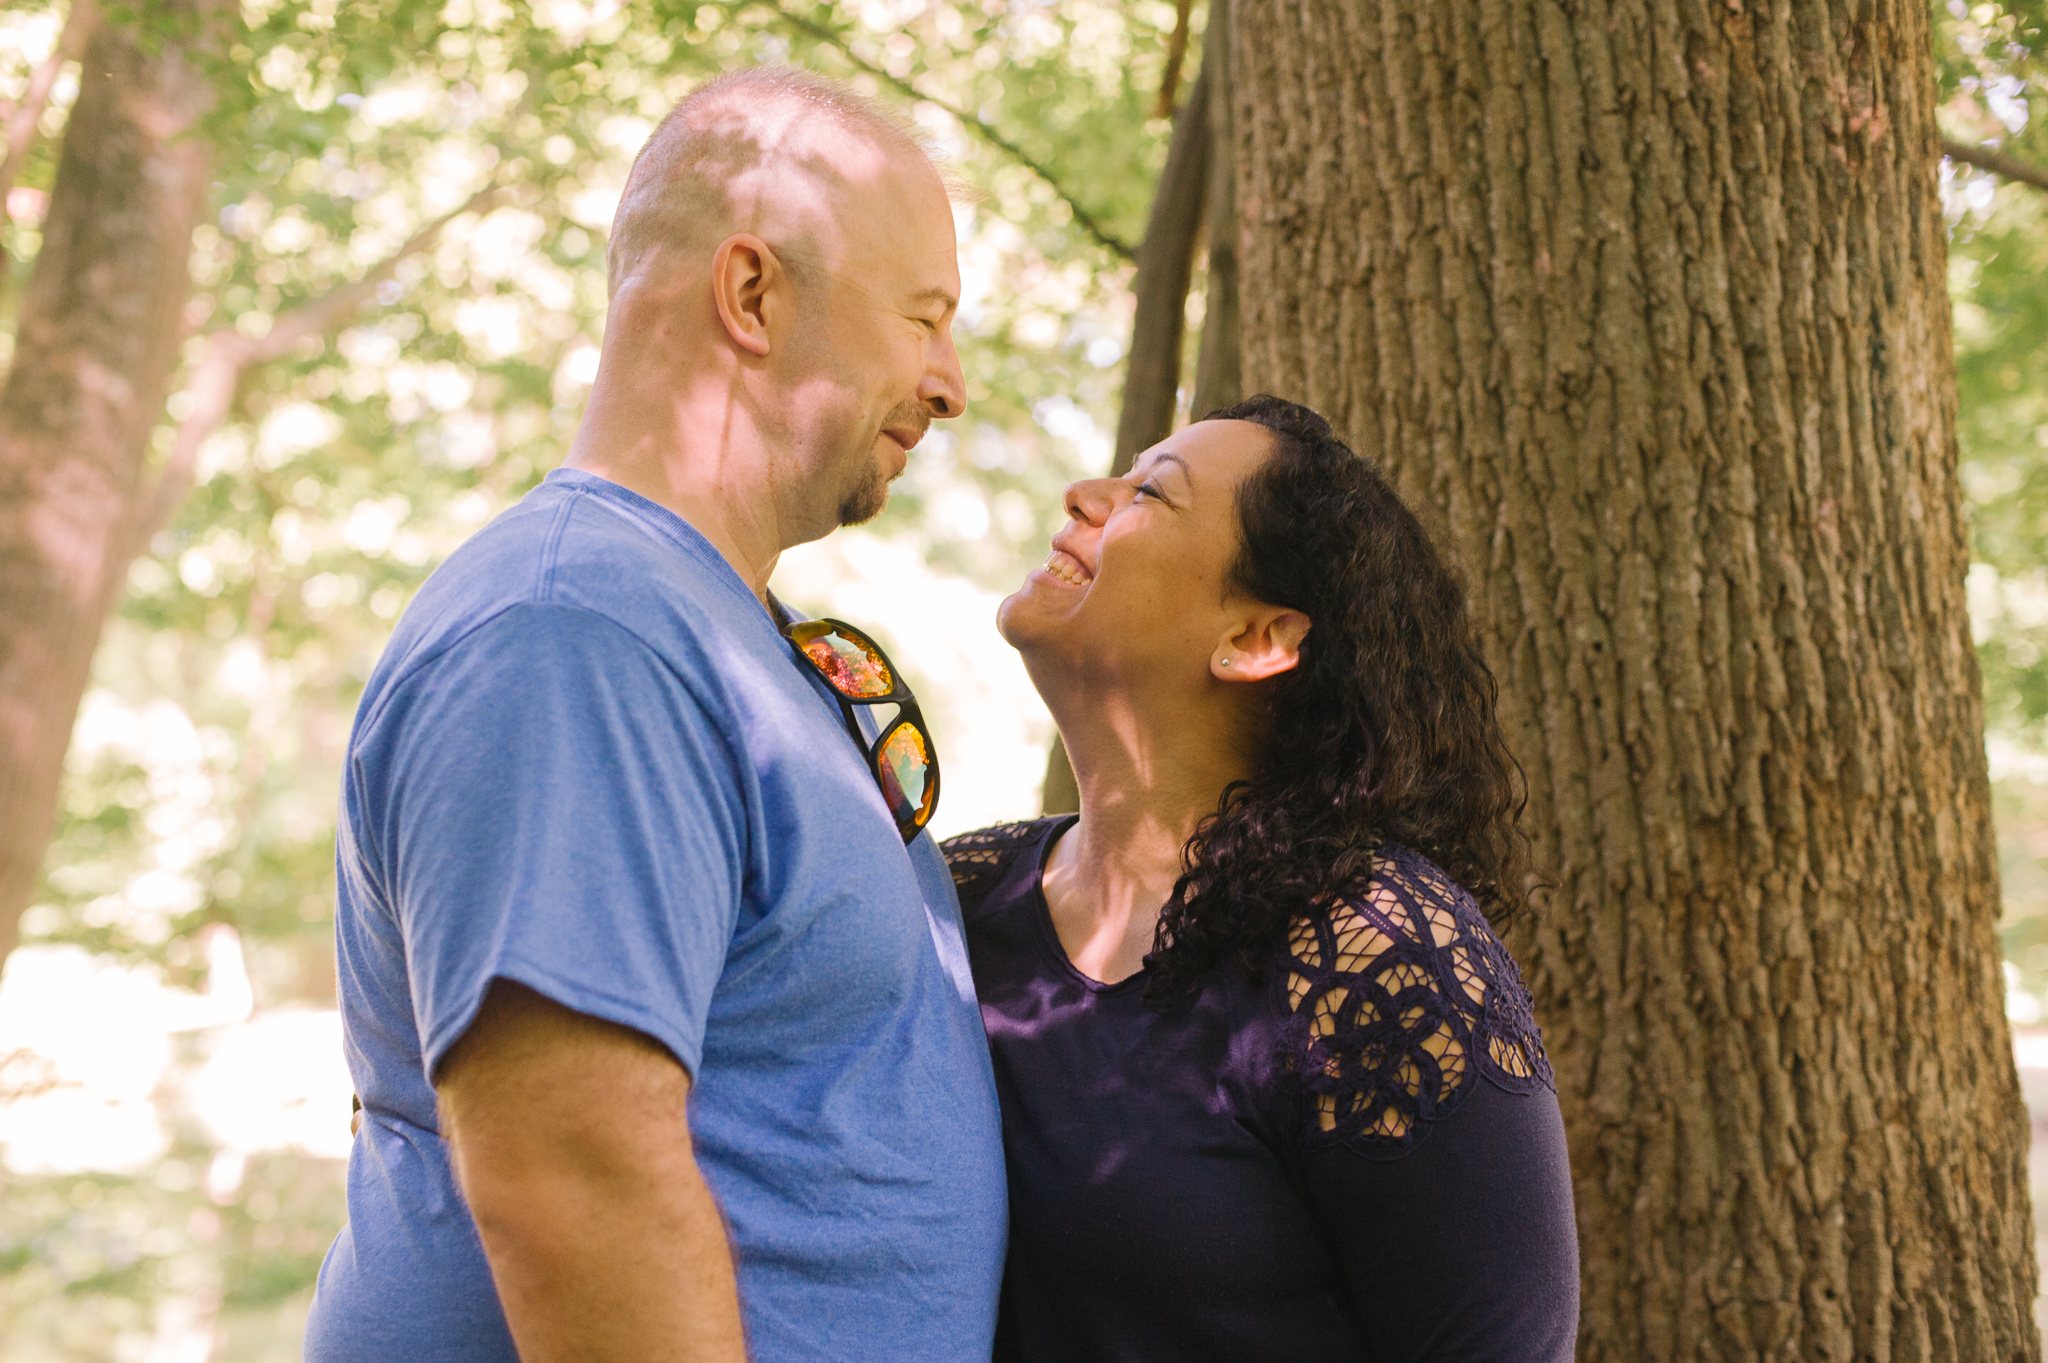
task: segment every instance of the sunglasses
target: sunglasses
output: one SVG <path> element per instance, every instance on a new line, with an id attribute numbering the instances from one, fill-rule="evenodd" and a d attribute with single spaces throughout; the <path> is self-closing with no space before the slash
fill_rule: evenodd
<path id="1" fill-rule="evenodd" d="M 939 770 L 935 749 L 917 703 L 882 649 L 864 633 L 837 620 L 823 618 L 791 624 L 781 631 L 800 657 L 827 684 L 838 699 L 846 728 L 865 757 L 906 845 L 925 827 L 935 810 L 939 791 Z M 887 704 L 899 707 L 896 715 L 881 726 L 879 735 L 871 744 L 859 725 L 853 707 Z"/>

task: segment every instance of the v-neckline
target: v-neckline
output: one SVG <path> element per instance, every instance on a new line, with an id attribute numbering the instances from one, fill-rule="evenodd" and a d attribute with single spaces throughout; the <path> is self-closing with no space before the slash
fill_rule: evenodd
<path id="1" fill-rule="evenodd" d="M 1044 872 L 1057 842 L 1078 823 L 1078 814 L 1071 814 L 1049 829 L 1032 862 L 1033 867 L 1028 906 L 1039 931 L 1041 949 L 1049 965 L 1091 994 L 1101 996 L 1129 992 L 1142 986 L 1149 972 L 1144 964 L 1133 974 L 1113 982 L 1102 981 L 1089 975 L 1076 966 L 1059 938 L 1044 888 Z"/>

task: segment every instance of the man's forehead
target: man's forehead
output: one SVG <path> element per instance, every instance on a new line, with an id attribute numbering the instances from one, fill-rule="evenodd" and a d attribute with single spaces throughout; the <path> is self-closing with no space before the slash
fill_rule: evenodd
<path id="1" fill-rule="evenodd" d="M 835 215 L 843 240 L 842 263 L 867 271 L 884 272 L 896 280 L 895 292 L 925 303 L 943 300 L 946 306 L 957 305 L 960 275 L 951 204 L 937 172 L 919 156 L 914 163 L 903 157 L 887 176 L 874 182 L 850 186 Z"/>

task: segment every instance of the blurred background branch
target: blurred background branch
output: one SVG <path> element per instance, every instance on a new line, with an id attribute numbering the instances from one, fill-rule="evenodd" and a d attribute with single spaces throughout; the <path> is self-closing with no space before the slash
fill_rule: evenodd
<path id="1" fill-rule="evenodd" d="M 1128 261 L 1136 255 L 1132 247 L 1105 226 L 1098 213 L 1083 205 L 1052 167 L 1031 154 L 976 113 L 920 89 L 910 81 L 859 54 L 840 30 L 793 12 L 772 0 L 753 0 L 795 30 L 829 44 L 856 68 L 880 81 L 900 95 L 936 105 L 968 127 L 976 136 L 1037 175 L 1067 206 L 1075 221 L 1097 244 Z M 1176 71 L 1175 58 L 1169 57 L 1169 72 Z M 1181 0 L 1184 12 L 1188 0 Z"/>
<path id="2" fill-rule="evenodd" d="M 29 76 L 26 91 L 4 109 L 5 153 L 0 158 L 0 199 L 14 185 L 63 66 L 82 55 L 97 14 L 94 0 L 74 0 L 57 42 Z"/>
<path id="3" fill-rule="evenodd" d="M 1971 145 L 1944 137 L 1940 146 L 1944 155 L 2011 180 L 2048 191 L 2048 167 L 2038 166 L 1989 146 Z"/>
<path id="4" fill-rule="evenodd" d="M 250 366 L 277 359 L 301 343 L 335 331 L 375 297 L 379 288 L 394 276 L 401 263 L 434 247 L 447 225 L 463 215 L 484 213 L 507 192 L 495 179 L 456 208 L 422 228 L 396 250 L 353 281 L 277 315 L 260 337 L 251 337 L 231 328 L 219 328 L 208 336 L 202 356 L 192 365 L 185 389 L 190 407 L 177 427 L 171 451 L 138 509 L 128 537 L 132 554 L 141 552 L 148 540 L 166 525 L 189 489 L 200 447 L 228 415 L 241 377 Z"/>
<path id="5" fill-rule="evenodd" d="M 1166 64 L 1154 113 L 1157 118 L 1171 118 L 1174 114 L 1180 78 L 1189 43 L 1193 0 L 1176 0 L 1174 25 L 1168 43 Z"/>

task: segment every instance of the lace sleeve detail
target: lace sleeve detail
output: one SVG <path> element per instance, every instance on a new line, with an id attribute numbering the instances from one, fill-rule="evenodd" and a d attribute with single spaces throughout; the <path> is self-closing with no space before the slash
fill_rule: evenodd
<path id="1" fill-rule="evenodd" d="M 956 836 L 941 843 L 941 850 L 953 878 L 963 913 L 971 916 L 986 895 L 1002 877 L 1020 849 L 1035 842 L 1049 820 L 1041 819 L 988 827 Z"/>
<path id="2" fill-rule="evenodd" d="M 1475 1072 L 1507 1091 L 1523 1093 L 1555 1087 L 1528 992 L 1513 961 L 1469 895 L 1431 862 L 1408 849 L 1389 845 L 1381 854 L 1365 896 L 1296 920 L 1290 929 L 1283 965 L 1290 1009 L 1286 1060 L 1299 1078 L 1309 1110 L 1307 1141 L 1311 1150 L 1342 1144 L 1374 1159 L 1398 1159 L 1426 1137 L 1432 1124 L 1453 1112 L 1473 1086 Z"/>

